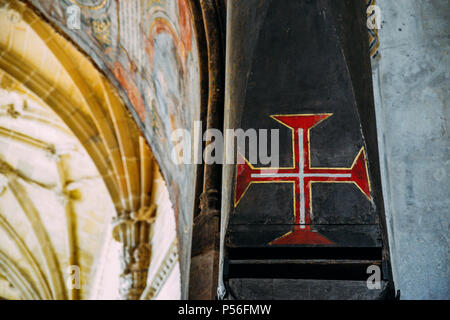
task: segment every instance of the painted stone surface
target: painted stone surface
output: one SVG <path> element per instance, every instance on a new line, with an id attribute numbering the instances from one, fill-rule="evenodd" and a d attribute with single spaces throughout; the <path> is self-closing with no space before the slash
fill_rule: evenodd
<path id="1" fill-rule="evenodd" d="M 225 109 L 230 111 L 225 115 L 225 129 L 248 129 L 279 130 L 279 161 L 268 163 L 267 154 L 261 153 L 257 157 L 248 149 L 239 149 L 237 158 L 245 161 L 224 168 L 222 198 L 222 230 L 223 262 L 221 269 L 224 277 L 218 291 L 237 299 L 356 299 L 392 299 L 394 291 L 385 236 L 383 199 L 381 192 L 376 128 L 367 33 L 365 3 L 358 1 L 313 1 L 229 0 L 227 27 L 227 63 Z M 378 292 L 369 290 L 366 280 L 368 266 L 376 266 L 383 280 Z M 272 150 L 274 139 L 267 141 L 267 150 Z"/>
<path id="2" fill-rule="evenodd" d="M 225 127 L 230 128 L 279 130 L 279 166 L 265 164 L 261 158 L 251 164 L 247 162 L 236 166 L 231 174 L 226 174 L 224 190 L 230 192 L 230 212 L 226 243 L 229 248 L 281 247 L 302 246 L 382 247 L 379 217 L 383 214 L 382 201 L 380 193 L 376 132 L 370 124 L 374 110 L 370 79 L 370 65 L 366 41 L 367 31 L 364 24 L 358 22 L 365 18 L 363 4 L 328 1 L 324 2 L 264 1 L 254 14 L 248 7 L 257 6 L 254 1 L 245 5 L 233 1 L 229 27 L 227 84 L 233 94 L 228 97 L 229 118 Z M 256 27 L 257 32 L 245 32 L 247 21 Z M 349 19 L 362 19 L 351 23 L 343 23 L 341 18 L 345 13 Z M 250 150 L 238 150 L 248 160 Z M 354 36 L 350 44 L 347 34 Z"/>
<path id="3" fill-rule="evenodd" d="M 331 114 L 312 114 L 308 115 L 284 115 L 272 116 L 272 118 L 292 130 L 292 160 L 293 166 L 288 168 L 256 168 L 245 159 L 237 164 L 237 172 L 235 194 L 235 208 L 251 184 L 289 183 L 293 188 L 293 206 L 294 226 L 293 230 L 270 243 L 272 245 L 289 245 L 302 244 L 333 245 L 332 241 L 312 230 L 312 186 L 316 183 L 352 183 L 370 200 L 372 200 L 365 152 L 364 148 L 361 149 L 350 168 L 313 168 L 311 164 L 310 141 L 311 129 L 333 115 Z"/>
<path id="4" fill-rule="evenodd" d="M 170 159 L 174 143 L 171 138 L 171 133 L 177 129 L 193 130 L 193 121 L 200 119 L 200 85 L 198 52 L 188 0 L 167 1 L 163 0 L 126 0 L 122 1 L 106 0 L 76 0 L 44 1 L 31 0 L 31 4 L 60 29 L 87 53 L 117 87 L 122 97 L 127 103 L 133 116 L 150 144 L 168 185 L 177 218 L 181 249 L 181 268 L 186 268 L 190 250 L 189 245 L 193 209 L 194 191 L 192 184 L 196 174 L 194 165 L 178 165 Z M 80 29 L 67 28 L 71 18 L 69 7 L 75 5 L 80 8 Z"/>

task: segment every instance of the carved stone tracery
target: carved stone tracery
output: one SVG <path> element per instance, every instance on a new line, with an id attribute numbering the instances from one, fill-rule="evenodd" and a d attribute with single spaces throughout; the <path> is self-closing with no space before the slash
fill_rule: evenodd
<path id="1" fill-rule="evenodd" d="M 120 295 L 123 300 L 139 300 L 146 287 L 148 273 L 152 251 L 150 240 L 152 223 L 154 222 L 154 217 L 155 207 L 141 209 L 137 214 L 128 212 L 124 212 L 114 219 L 113 224 L 113 233 L 114 239 L 122 244 L 121 259 L 120 290 Z"/>

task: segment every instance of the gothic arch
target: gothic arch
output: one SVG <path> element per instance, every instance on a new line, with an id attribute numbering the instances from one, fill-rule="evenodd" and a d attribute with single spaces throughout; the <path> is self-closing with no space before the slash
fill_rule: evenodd
<path id="1" fill-rule="evenodd" d="M 1 87 L 5 90 L 19 94 L 51 109 L 63 122 L 84 148 L 98 171 L 112 201 L 115 212 L 113 237 L 122 243 L 122 297 L 129 299 L 138 299 L 147 287 L 147 274 L 152 253 L 151 238 L 154 233 L 152 226 L 161 213 L 151 192 L 160 171 L 152 153 L 122 101 L 111 84 L 77 48 L 59 34 L 38 16 L 26 5 L 18 1 L 0 1 L 0 22 L 3 30 L 0 36 L 0 71 Z M 40 291 L 32 290 L 33 286 L 23 279 L 13 276 L 24 298 L 46 298 L 50 299 L 81 298 L 76 290 L 68 290 L 53 247 L 46 245 L 51 242 L 45 226 L 39 225 L 41 213 L 33 206 L 33 199 L 26 199 L 27 192 L 17 181 L 17 177 L 22 178 L 18 169 L 2 160 L 0 164 L 0 172 L 7 177 L 7 186 L 16 197 L 22 199 L 21 206 L 31 221 L 46 257 L 47 270 L 52 270 L 49 280 L 34 260 L 33 254 L 5 219 L 0 220 L 0 229 L 7 231 L 9 237 L 21 251 L 34 271 Z M 53 145 L 9 129 L 3 129 L 3 133 L 15 141 L 22 140 L 28 145 L 33 145 L 60 158 L 60 151 Z M 68 193 L 69 202 L 77 194 L 63 188 L 71 183 L 60 173 L 64 171 L 63 164 L 58 166 L 63 191 Z M 71 239 L 70 264 L 75 265 L 80 261 L 76 252 L 76 241 L 69 231 Z M 5 254 L 1 266 L 12 266 Z M 11 116 L 20 115 L 12 105 Z M 169 259 L 177 261 L 177 250 Z M 173 215 L 173 210 L 170 206 L 164 210 Z M 21 275 L 18 268 L 6 268 L 12 270 Z M 154 293 L 144 295 L 150 299 Z M 153 279 L 148 279 L 150 287 Z"/>

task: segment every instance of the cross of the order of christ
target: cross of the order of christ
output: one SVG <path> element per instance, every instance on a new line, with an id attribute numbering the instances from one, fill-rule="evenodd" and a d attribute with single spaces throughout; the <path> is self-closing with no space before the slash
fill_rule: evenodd
<path id="1" fill-rule="evenodd" d="M 333 114 L 301 114 L 299 115 L 275 115 L 271 117 L 292 130 L 293 152 L 293 168 L 255 168 L 238 152 L 238 161 L 235 194 L 235 208 L 251 184 L 262 183 L 292 183 L 294 187 L 294 230 L 270 243 L 272 245 L 333 245 L 333 242 L 311 229 L 312 198 L 311 191 L 311 183 L 354 183 L 367 198 L 371 201 L 371 190 L 364 146 L 360 151 L 350 168 L 311 168 L 310 151 L 310 130 Z"/>

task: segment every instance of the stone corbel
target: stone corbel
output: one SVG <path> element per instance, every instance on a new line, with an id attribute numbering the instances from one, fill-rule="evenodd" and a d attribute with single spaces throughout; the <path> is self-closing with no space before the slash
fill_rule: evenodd
<path id="1" fill-rule="evenodd" d="M 120 295 L 123 300 L 138 300 L 146 287 L 152 251 L 151 242 L 151 227 L 155 219 L 155 206 L 142 208 L 136 212 L 125 211 L 120 214 L 113 220 L 113 235 L 114 239 L 122 244 L 121 259 L 120 290 Z"/>

